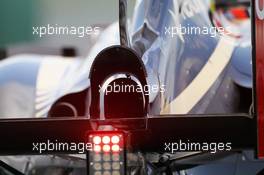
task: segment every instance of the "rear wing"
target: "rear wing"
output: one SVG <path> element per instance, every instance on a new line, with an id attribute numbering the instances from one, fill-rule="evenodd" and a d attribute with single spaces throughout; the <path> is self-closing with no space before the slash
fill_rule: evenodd
<path id="1" fill-rule="evenodd" d="M 85 118 L 75 119 L 40 119 L 18 120 L 0 120 L 0 138 L 4 139 L 0 146 L 0 155 L 14 155 L 37 154 L 36 150 L 32 150 L 33 146 L 33 143 L 45 143 L 49 140 L 53 141 L 81 143 L 87 141 L 86 132 L 95 131 L 99 125 L 111 125 L 120 130 L 129 133 L 130 137 L 129 144 L 132 150 L 165 152 L 165 143 L 173 143 L 180 139 L 182 140 L 201 143 L 205 142 L 209 143 L 214 142 L 232 142 L 232 150 L 253 149 L 255 144 L 255 123 L 248 115 L 240 115 L 224 116 L 218 115 L 220 116 L 172 116 L 152 117 L 140 119 L 118 119 L 96 120 L 90 120 Z M 71 153 L 73 152 L 66 151 L 60 153 Z M 46 154 L 51 153 L 57 153 L 53 151 L 49 153 L 47 150 Z"/>

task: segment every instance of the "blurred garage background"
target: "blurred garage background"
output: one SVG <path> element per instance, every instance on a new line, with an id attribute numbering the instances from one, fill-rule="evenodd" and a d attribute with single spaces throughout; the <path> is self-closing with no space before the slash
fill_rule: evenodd
<path id="1" fill-rule="evenodd" d="M 32 34 L 32 26 L 45 26 L 48 24 L 57 24 L 60 26 L 84 26 L 97 25 L 105 27 L 113 22 L 118 20 L 118 0 L 43 0 L 0 0 L 0 48 L 4 48 L 8 50 L 8 55 L 12 55 L 22 53 L 58 54 L 62 48 L 75 48 L 77 51 L 77 55 L 85 55 L 88 51 L 91 44 L 92 44 L 89 38 L 85 37 L 83 38 L 79 38 L 75 36 L 60 35 L 56 35 L 40 38 Z M 135 0 L 129 0 L 129 15 L 131 16 L 134 6 Z"/>

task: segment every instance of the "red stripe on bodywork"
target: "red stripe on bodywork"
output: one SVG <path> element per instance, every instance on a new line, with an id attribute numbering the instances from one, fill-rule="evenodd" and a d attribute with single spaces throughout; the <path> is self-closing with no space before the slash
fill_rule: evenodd
<path id="1" fill-rule="evenodd" d="M 256 78 L 257 108 L 257 119 L 258 125 L 257 123 L 258 129 L 258 157 L 260 158 L 264 158 L 264 20 L 259 19 L 257 14 L 255 12 L 255 26 L 256 32 L 255 30 L 256 38 L 256 47 L 255 45 L 256 51 Z M 259 0 L 262 1 L 260 4 L 262 8 L 262 5 L 264 0 Z"/>

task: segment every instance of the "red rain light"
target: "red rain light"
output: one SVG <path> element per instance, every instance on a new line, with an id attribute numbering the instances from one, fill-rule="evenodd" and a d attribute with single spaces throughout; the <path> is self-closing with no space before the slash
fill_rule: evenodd
<path id="1" fill-rule="evenodd" d="M 93 144 L 93 151 L 89 152 L 88 156 L 89 162 L 91 162 L 89 165 L 89 174 L 104 174 L 121 175 L 126 174 L 125 171 L 125 165 L 120 162 L 125 162 L 125 152 L 124 148 L 125 146 L 124 141 L 125 143 L 125 138 L 122 132 L 108 131 L 96 131 L 92 132 L 87 132 L 86 136 L 88 140 L 88 142 Z"/>
<path id="2" fill-rule="evenodd" d="M 120 150 L 120 149 L 119 145 L 113 145 L 112 147 L 112 151 L 115 152 L 121 151 Z"/>
<path id="3" fill-rule="evenodd" d="M 93 139 L 93 143 L 96 144 L 100 144 L 101 142 L 101 137 L 97 136 L 96 135 Z"/>
<path id="4" fill-rule="evenodd" d="M 104 153 L 105 152 L 109 152 L 110 150 L 110 146 L 108 145 L 104 145 L 103 148 Z"/>
<path id="5" fill-rule="evenodd" d="M 104 136 L 102 140 L 103 143 L 105 144 L 109 144 L 110 142 L 110 137 L 108 136 Z"/>
<path id="6" fill-rule="evenodd" d="M 111 140 L 113 144 L 116 144 L 120 142 L 120 138 L 117 136 L 112 136 Z"/>
<path id="7" fill-rule="evenodd" d="M 97 145 L 94 146 L 94 151 L 96 152 L 100 152 L 101 150 L 101 146 Z"/>

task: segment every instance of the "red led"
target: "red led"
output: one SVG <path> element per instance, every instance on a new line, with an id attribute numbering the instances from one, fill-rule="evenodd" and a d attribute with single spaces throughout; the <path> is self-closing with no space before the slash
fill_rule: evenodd
<path id="1" fill-rule="evenodd" d="M 121 151 L 120 150 L 120 149 L 119 145 L 113 145 L 112 147 L 112 151 L 115 152 Z"/>
<path id="2" fill-rule="evenodd" d="M 94 146 L 94 151 L 96 152 L 100 152 L 101 150 L 101 146 L 97 145 Z"/>
<path id="3" fill-rule="evenodd" d="M 104 153 L 105 152 L 109 152 L 110 150 L 110 146 L 108 145 L 104 145 L 103 148 Z"/>
<path id="4" fill-rule="evenodd" d="M 120 140 L 119 136 L 115 136 L 117 135 L 113 136 L 112 137 L 111 139 L 112 143 L 116 144 L 120 142 Z"/>
<path id="5" fill-rule="evenodd" d="M 105 144 L 109 144 L 110 142 L 110 137 L 108 136 L 104 136 L 102 140 L 103 143 Z"/>
<path id="6" fill-rule="evenodd" d="M 101 142 L 101 137 L 99 136 L 95 136 L 93 139 L 93 143 L 96 144 L 100 144 Z"/>

